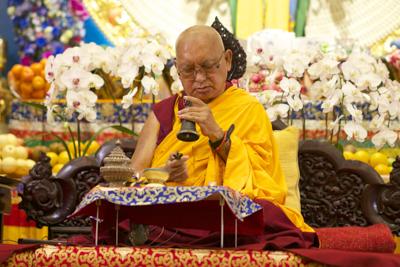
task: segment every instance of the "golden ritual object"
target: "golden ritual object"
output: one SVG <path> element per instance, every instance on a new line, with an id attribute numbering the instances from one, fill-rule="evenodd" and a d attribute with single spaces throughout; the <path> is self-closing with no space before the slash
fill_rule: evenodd
<path id="1" fill-rule="evenodd" d="M 135 171 L 130 165 L 130 160 L 123 151 L 120 146 L 120 142 L 121 141 L 117 140 L 115 148 L 111 152 L 104 160 L 104 165 L 100 169 L 100 174 L 106 181 L 110 183 L 110 185 L 117 186 L 123 186 L 125 182 L 129 180 L 133 175 Z"/>
<path id="2" fill-rule="evenodd" d="M 169 173 L 163 169 L 161 168 L 146 168 L 145 170 L 144 168 L 143 175 L 144 177 L 146 182 L 148 183 L 163 184 L 167 182 L 169 178 Z"/>
<path id="3" fill-rule="evenodd" d="M 3 71 L 6 65 L 7 54 L 6 53 L 6 43 L 5 39 L 1 38 L 0 39 L 0 72 Z"/>

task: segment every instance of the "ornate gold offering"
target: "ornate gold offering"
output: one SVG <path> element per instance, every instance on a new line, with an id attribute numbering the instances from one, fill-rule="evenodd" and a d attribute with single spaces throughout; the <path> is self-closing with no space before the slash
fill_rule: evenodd
<path id="1" fill-rule="evenodd" d="M 130 165 L 130 160 L 123 151 L 120 146 L 120 142 L 119 139 L 116 143 L 116 146 L 111 152 L 104 160 L 104 165 L 100 169 L 100 175 L 109 183 L 114 186 L 123 186 L 124 182 L 128 181 L 133 175 L 135 171 Z"/>
<path id="2" fill-rule="evenodd" d="M 6 43 L 5 39 L 1 38 L 0 39 L 0 73 L 5 68 L 7 56 L 6 53 Z"/>
<path id="3" fill-rule="evenodd" d="M 143 170 L 143 175 L 146 179 L 148 183 L 153 183 L 164 184 L 169 178 L 169 173 L 163 169 L 161 168 L 147 168 Z"/>

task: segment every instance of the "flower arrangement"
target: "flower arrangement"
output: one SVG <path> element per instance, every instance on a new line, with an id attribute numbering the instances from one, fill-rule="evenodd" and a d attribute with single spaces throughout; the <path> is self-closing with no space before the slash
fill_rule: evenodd
<path id="1" fill-rule="evenodd" d="M 61 53 L 68 47 L 79 45 L 84 34 L 82 19 L 78 16 L 83 12 L 74 10 L 79 6 L 77 1 L 53 0 L 38 1 L 32 0 L 8 0 L 8 7 L 7 12 L 13 23 L 16 35 L 16 43 L 19 48 L 19 53 L 22 65 L 28 65 L 48 56 Z"/>
<path id="2" fill-rule="evenodd" d="M 107 86 L 112 96 L 113 87 L 108 78 L 112 77 L 117 78 L 124 89 L 124 95 L 121 102 L 123 108 L 127 108 L 132 104 L 134 96 L 140 91 L 145 94 L 157 95 L 159 91 L 159 85 L 156 78 L 162 74 L 168 59 L 172 57 L 164 38 L 158 33 L 151 34 L 137 31 L 121 46 L 104 48 L 93 43 L 85 44 L 75 47 L 66 49 L 64 53 L 48 57 L 45 72 L 46 79 L 51 85 L 45 100 L 45 104 L 47 111 L 47 119 L 50 124 L 56 119 L 67 121 L 75 117 L 78 123 L 78 139 L 79 137 L 79 121 L 95 122 L 96 118 L 95 106 L 97 98 L 95 91 Z M 120 124 L 112 128 L 126 132 L 130 132 Z M 60 104 L 60 98 L 65 100 L 65 105 Z M 172 69 L 171 77 L 176 77 Z M 69 129 L 72 138 L 72 130 Z"/>
<path id="3" fill-rule="evenodd" d="M 289 118 L 292 112 L 302 111 L 306 101 L 320 102 L 322 111 L 325 115 L 327 128 L 330 132 L 331 141 L 335 135 L 338 141 L 344 121 L 343 130 L 348 140 L 355 140 L 362 143 L 367 137 L 367 129 L 373 131 L 374 135 L 371 140 L 378 149 L 385 144 L 394 145 L 398 138 L 398 134 L 391 128 L 392 124 L 400 116 L 400 84 L 396 81 L 389 79 L 389 72 L 386 66 L 382 61 L 371 56 L 368 52 L 356 47 L 345 47 L 337 45 L 332 45 L 302 38 L 296 38 L 289 33 L 273 32 L 266 31 L 254 34 L 248 41 L 248 50 L 249 62 L 255 71 L 243 83 L 254 93 L 265 106 L 271 121 L 280 118 Z M 369 112 L 375 114 L 367 126 L 359 105 L 363 103 L 369 103 Z M 303 127 L 305 122 L 303 117 Z"/>

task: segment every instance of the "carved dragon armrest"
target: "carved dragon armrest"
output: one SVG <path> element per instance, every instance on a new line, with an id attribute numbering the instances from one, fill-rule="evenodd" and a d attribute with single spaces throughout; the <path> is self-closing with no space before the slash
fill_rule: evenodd
<path id="1" fill-rule="evenodd" d="M 65 165 L 56 176 L 52 176 L 52 169 L 49 162 L 49 158 L 44 154 L 41 155 L 40 159 L 31 170 L 28 176 L 24 177 L 23 181 L 18 186 L 18 192 L 22 199 L 19 207 L 25 210 L 29 219 L 35 220 L 39 227 L 45 225 L 49 226 L 59 224 L 63 221 L 66 226 L 82 225 L 80 222 L 73 222 L 65 221 L 68 215 L 72 213 L 83 197 L 91 188 L 104 181 L 100 175 L 99 171 L 104 157 L 108 155 L 115 146 L 116 139 L 102 145 L 94 156 L 83 157 L 73 160 Z M 121 139 L 121 147 L 128 156 L 131 157 L 137 143 L 131 139 Z"/>
<path id="2" fill-rule="evenodd" d="M 395 162 L 393 164 L 393 170 L 390 174 L 390 181 L 386 184 L 378 184 L 368 185 L 363 193 L 363 210 L 365 210 L 367 218 L 373 223 L 384 223 L 388 225 L 397 236 L 400 236 L 400 157 L 397 157 Z"/>
<path id="3" fill-rule="evenodd" d="M 332 145 L 326 141 L 309 140 L 300 142 L 299 153 L 300 185 L 301 203 L 302 213 L 307 223 L 314 227 L 332 227 L 356 225 L 361 226 L 369 225 L 372 223 L 367 215 L 367 208 L 362 203 L 362 197 L 365 187 L 369 185 L 380 185 L 384 183 L 382 178 L 371 166 L 359 161 L 350 161 L 344 159 L 341 152 Z"/>
<path id="4" fill-rule="evenodd" d="M 53 176 L 49 158 L 43 153 L 39 160 L 30 171 L 28 176 L 24 177 L 22 181 L 18 186 L 18 192 L 22 199 L 19 205 L 19 207 L 25 210 L 29 219 L 36 221 L 38 226 L 47 225 L 53 225 L 64 221 L 69 214 L 73 211 L 85 192 L 101 181 L 99 173 L 99 165 L 95 157 L 84 157 L 73 160 L 62 169 L 57 176 Z"/>

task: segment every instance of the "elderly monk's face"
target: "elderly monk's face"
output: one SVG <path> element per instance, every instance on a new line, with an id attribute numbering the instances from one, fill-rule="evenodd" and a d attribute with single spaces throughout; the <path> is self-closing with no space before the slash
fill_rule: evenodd
<path id="1" fill-rule="evenodd" d="M 196 97 L 207 103 L 220 95 L 224 92 L 227 74 L 231 67 L 231 50 L 224 51 L 223 47 L 217 47 L 207 40 L 196 39 L 194 40 L 185 40 L 177 49 L 176 54 L 177 52 L 176 66 L 185 91 L 187 95 Z"/>

